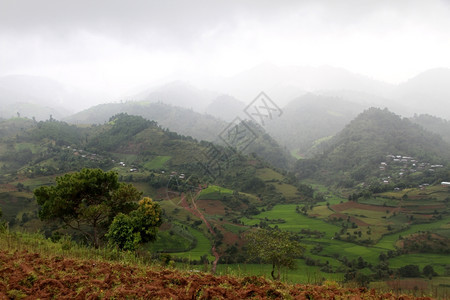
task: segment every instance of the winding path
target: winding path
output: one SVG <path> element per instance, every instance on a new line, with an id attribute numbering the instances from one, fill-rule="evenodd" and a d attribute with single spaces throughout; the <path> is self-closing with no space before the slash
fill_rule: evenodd
<path id="1" fill-rule="evenodd" d="M 180 204 L 188 211 L 202 220 L 207 227 L 210 233 L 214 236 L 216 235 L 212 227 L 198 208 L 195 201 L 197 200 L 202 190 L 201 186 L 193 198 L 192 196 L 192 202 L 193 208 L 189 205 L 186 199 L 186 197 L 184 193 L 182 193 L 181 198 Z M 212 265 L 212 269 L 211 270 L 212 274 L 215 274 L 216 270 L 217 264 L 220 258 L 220 256 L 216 249 L 215 245 L 213 244 L 211 251 L 215 258 L 215 259 Z"/>

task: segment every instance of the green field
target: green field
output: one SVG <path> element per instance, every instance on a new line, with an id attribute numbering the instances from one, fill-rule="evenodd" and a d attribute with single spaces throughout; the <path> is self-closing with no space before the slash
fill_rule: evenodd
<path id="1" fill-rule="evenodd" d="M 331 239 L 334 235 L 334 233 L 339 231 L 340 227 L 327 223 L 319 219 L 313 218 L 308 217 L 303 215 L 296 212 L 296 204 L 287 204 L 285 205 L 278 205 L 274 206 L 272 210 L 263 212 L 257 215 L 252 217 L 252 219 L 244 218 L 240 219 L 244 224 L 249 226 L 259 224 L 261 220 L 270 219 L 283 219 L 285 223 L 276 224 L 280 229 L 298 232 L 302 229 L 306 229 L 317 230 L 325 233 L 325 239 Z"/>
<path id="2" fill-rule="evenodd" d="M 408 254 L 402 255 L 389 259 L 390 267 L 393 268 L 398 268 L 409 264 L 418 265 L 421 271 L 426 265 L 432 265 L 435 272 L 436 272 L 441 276 L 445 274 L 445 265 L 450 265 L 450 255 L 439 254 L 419 253 L 417 254 Z"/>
<path id="3" fill-rule="evenodd" d="M 225 197 L 233 195 L 233 191 L 229 189 L 214 185 L 209 185 L 207 188 L 202 190 L 198 198 L 200 200 L 221 200 Z"/>
<path id="4" fill-rule="evenodd" d="M 145 164 L 144 163 L 144 168 L 151 170 L 159 169 L 163 168 L 165 163 L 171 159 L 171 156 L 157 156 Z"/>
<path id="5" fill-rule="evenodd" d="M 295 283 L 307 283 L 316 284 L 322 282 L 324 278 L 334 281 L 342 281 L 344 277 L 342 273 L 327 273 L 320 271 L 320 267 L 314 266 L 307 266 L 304 260 L 296 260 L 296 269 L 292 270 L 282 270 L 281 277 L 283 281 Z M 271 278 L 270 274 L 272 269 L 272 266 L 268 264 L 221 264 L 217 266 L 217 274 L 229 274 L 239 276 L 262 276 L 267 278 Z"/>
<path id="6" fill-rule="evenodd" d="M 204 254 L 208 255 L 208 259 L 213 262 L 214 258 L 214 257 L 211 253 L 212 244 L 211 243 L 207 237 L 201 232 L 199 230 L 188 227 L 188 230 L 191 235 L 195 238 L 197 242 L 196 247 L 188 252 L 185 252 L 171 253 L 171 255 L 184 258 L 187 258 L 191 260 L 199 260 L 201 256 L 206 255 Z"/>
<path id="7" fill-rule="evenodd" d="M 256 172 L 257 178 L 258 176 L 261 180 L 266 181 L 283 180 L 283 175 L 269 168 L 264 168 L 260 169 L 257 169 Z"/>
<path id="8" fill-rule="evenodd" d="M 420 224 L 411 225 L 408 229 L 394 234 L 386 235 L 381 238 L 375 246 L 381 248 L 389 249 L 390 250 L 394 250 L 395 248 L 394 246 L 400 235 L 408 235 L 420 231 L 431 231 L 436 229 L 445 228 L 450 222 L 450 216 L 441 220 L 432 223 Z"/>

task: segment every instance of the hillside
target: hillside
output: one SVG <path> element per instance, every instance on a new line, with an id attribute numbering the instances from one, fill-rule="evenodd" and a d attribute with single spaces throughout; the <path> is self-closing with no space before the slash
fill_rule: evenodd
<path id="1" fill-rule="evenodd" d="M 237 117 L 244 117 L 244 110 L 247 105 L 243 102 L 238 100 L 231 96 L 227 95 L 222 95 L 213 100 L 206 108 L 205 112 L 222 120 L 229 122 L 233 121 Z"/>
<path id="2" fill-rule="evenodd" d="M 0 267 L 0 297 L 5 299 L 40 298 L 137 298 L 180 299 L 227 299 L 264 298 L 283 299 L 287 298 L 304 299 L 329 299 L 338 297 L 344 299 L 358 297 L 364 299 L 419 299 L 426 300 L 431 298 L 369 290 L 364 288 L 345 288 L 333 282 L 328 282 L 324 285 L 289 284 L 254 276 L 240 276 L 232 275 L 218 276 L 196 270 L 181 271 L 165 266 L 163 262 L 154 261 L 149 264 L 143 263 L 143 258 L 123 254 L 119 255 L 105 249 L 97 259 L 95 249 L 83 249 L 59 242 L 53 243 L 38 236 L 24 236 L 1 233 L 0 238 L 1 251 L 0 256 L 2 263 Z M 39 248 L 33 247 L 32 242 L 41 244 Z M 11 238 L 14 242 L 5 242 Z"/>
<path id="3" fill-rule="evenodd" d="M 233 125 L 228 127 L 225 131 L 220 134 L 222 144 L 232 147 L 243 153 L 256 155 L 269 163 L 273 166 L 283 170 L 289 170 L 292 164 L 295 160 L 288 151 L 286 147 L 281 147 L 274 138 L 273 138 L 267 133 L 263 127 L 253 121 L 242 121 L 238 123 L 230 123 Z"/>
<path id="4" fill-rule="evenodd" d="M 126 103 L 104 104 L 89 109 L 74 115 L 66 120 L 73 123 L 94 124 L 102 124 L 108 121 L 110 117 L 121 112 L 129 114 L 143 117 L 148 120 L 152 120 L 156 122 L 161 126 L 181 135 L 192 137 L 200 141 L 203 140 L 217 143 L 221 143 L 221 136 L 230 124 L 227 123 L 210 115 L 202 114 L 183 108 L 159 103 L 137 102 L 128 102 Z M 290 154 L 285 151 L 276 141 L 266 134 L 262 128 L 254 128 L 253 133 L 256 139 L 252 144 L 250 148 L 242 149 L 244 154 L 254 153 L 269 162 L 274 166 L 284 169 L 289 167 Z M 220 106 L 214 109 L 220 109 Z"/>
<path id="5" fill-rule="evenodd" d="M 441 118 L 426 114 L 422 114 L 418 115 L 417 114 L 410 118 L 412 122 L 420 125 L 427 130 L 434 133 L 439 135 L 448 143 L 450 143 L 450 121 Z"/>
<path id="6" fill-rule="evenodd" d="M 321 140 L 331 137 L 341 130 L 367 106 L 351 102 L 340 98 L 308 94 L 293 100 L 283 108 L 283 115 L 269 122 L 266 129 L 278 142 L 301 155 L 307 155 L 312 153 L 316 150 L 315 147 L 319 144 Z"/>
<path id="7" fill-rule="evenodd" d="M 137 102 L 113 103 L 97 105 L 64 119 L 65 121 L 76 124 L 102 124 L 108 121 L 111 116 L 121 113 L 128 113 L 126 114 L 141 116 L 149 120 L 153 120 L 162 126 L 180 134 L 192 137 L 199 140 L 206 140 L 211 141 L 215 140 L 222 129 L 226 126 L 225 122 L 208 115 L 201 114 L 190 109 L 170 105 L 161 103 L 156 103 L 145 101 Z"/>
<path id="8" fill-rule="evenodd" d="M 327 143 L 322 153 L 309 161 L 299 161 L 297 169 L 302 176 L 307 176 L 307 172 L 313 172 L 322 179 L 329 183 L 333 182 L 351 187 L 370 178 L 377 178 L 381 182 L 390 176 L 394 176 L 393 172 L 401 172 L 396 174 L 398 181 L 403 177 L 408 175 L 415 176 L 423 175 L 428 180 L 439 180 L 437 172 L 428 173 L 420 170 L 416 165 L 425 164 L 422 166 L 441 165 L 449 166 L 450 150 L 448 144 L 443 141 L 441 137 L 425 130 L 420 126 L 385 109 L 370 108 L 362 113 Z M 393 161 L 392 167 L 399 159 L 399 164 L 405 162 L 411 167 L 392 168 L 390 173 L 387 167 L 389 157 Z M 390 156 L 399 156 L 400 158 L 394 158 Z M 387 165 L 379 165 L 386 162 Z"/>

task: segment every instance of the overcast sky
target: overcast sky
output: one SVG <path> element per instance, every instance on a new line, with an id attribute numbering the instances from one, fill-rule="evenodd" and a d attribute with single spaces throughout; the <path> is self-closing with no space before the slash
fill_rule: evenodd
<path id="1" fill-rule="evenodd" d="M 239 1 L 109 0 L 0 0 L 0 75 L 17 74 L 43 75 L 86 89 L 105 90 L 120 94 L 138 85 L 182 77 L 195 79 L 219 76 L 229 76 L 264 62 L 280 65 L 318 66 L 327 65 L 343 68 L 391 83 L 401 82 L 427 69 L 437 67 L 450 67 L 450 0 L 355 0 Z"/>

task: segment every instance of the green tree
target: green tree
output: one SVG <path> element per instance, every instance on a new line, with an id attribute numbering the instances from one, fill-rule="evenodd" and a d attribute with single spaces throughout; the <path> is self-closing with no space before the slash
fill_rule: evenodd
<path id="1" fill-rule="evenodd" d="M 132 185 L 118 182 L 118 173 L 111 171 L 106 173 L 100 169 L 83 169 L 79 172 L 71 173 L 56 178 L 56 186 L 44 186 L 34 190 L 34 194 L 40 207 L 39 216 L 41 220 L 54 221 L 60 221 L 66 226 L 80 232 L 97 248 L 106 231 L 116 215 L 120 212 L 124 213 L 128 213 L 136 208 L 136 202 L 141 198 L 141 193 Z"/>
<path id="2" fill-rule="evenodd" d="M 434 270 L 433 266 L 429 265 L 427 265 L 423 268 L 423 272 L 424 276 L 429 277 L 427 278 L 432 278 L 432 277 L 437 275 L 437 274 Z"/>
<path id="3" fill-rule="evenodd" d="M 291 269 L 295 268 L 295 258 L 301 257 L 305 249 L 296 239 L 296 235 L 291 232 L 271 229 L 260 229 L 252 232 L 247 235 L 248 245 L 248 254 L 253 258 L 258 258 L 263 262 L 272 264 L 272 269 L 271 274 L 274 280 L 280 280 L 280 271 L 283 266 Z M 277 273 L 275 276 L 275 269 Z"/>
<path id="4" fill-rule="evenodd" d="M 411 265 L 406 265 L 399 268 L 398 270 L 398 274 L 402 277 L 407 277 L 411 278 L 412 277 L 420 277 L 421 275 L 421 273 L 418 266 L 410 264 Z"/>
<path id="5" fill-rule="evenodd" d="M 162 223 L 161 214 L 162 213 L 159 203 L 153 202 L 151 198 L 145 197 L 139 202 L 139 205 L 137 209 L 133 211 L 128 215 L 120 213 L 115 217 L 108 231 L 107 236 L 109 240 L 112 244 L 117 245 L 120 249 L 125 250 L 134 251 L 139 244 L 153 241 L 156 239 L 158 228 Z"/>

